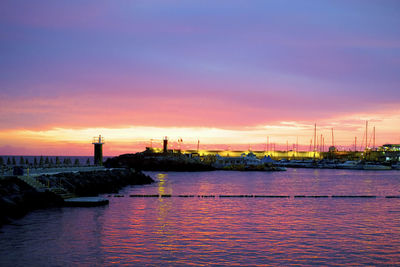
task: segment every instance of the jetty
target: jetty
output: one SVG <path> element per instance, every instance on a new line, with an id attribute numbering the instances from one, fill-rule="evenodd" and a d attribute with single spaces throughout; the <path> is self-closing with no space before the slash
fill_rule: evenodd
<path id="1" fill-rule="evenodd" d="M 73 198 L 65 199 L 64 202 L 66 206 L 81 207 L 90 207 L 106 205 L 109 203 L 109 200 L 105 198 L 99 197 L 80 197 L 76 198 Z"/>

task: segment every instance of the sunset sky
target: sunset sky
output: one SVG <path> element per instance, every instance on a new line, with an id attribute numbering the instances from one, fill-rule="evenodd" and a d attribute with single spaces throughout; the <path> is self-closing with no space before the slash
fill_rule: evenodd
<path id="1" fill-rule="evenodd" d="M 365 120 L 369 121 L 370 135 L 375 125 L 377 144 L 400 143 L 400 1 L 339 0 L 335 1 L 235 0 L 187 0 L 42 1 L 1 0 L 0 5 L 0 155 L 92 155 L 92 137 L 102 134 L 107 142 L 104 148 L 106 156 L 141 151 L 153 141 L 153 146 L 160 146 L 162 137 L 167 135 L 173 144 L 181 137 L 185 148 L 195 148 L 199 139 L 202 148 L 240 149 L 262 148 L 269 136 L 270 142 L 284 145 L 299 142 L 304 150 L 309 147 L 316 122 L 318 135 L 323 135 L 326 145 L 331 144 L 331 128 L 334 128 L 335 145 L 352 147 L 356 136 L 360 146 L 365 132 Z"/>

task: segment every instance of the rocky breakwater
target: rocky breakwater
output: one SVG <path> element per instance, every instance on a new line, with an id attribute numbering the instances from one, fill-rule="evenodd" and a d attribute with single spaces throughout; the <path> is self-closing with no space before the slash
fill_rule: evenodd
<path id="1" fill-rule="evenodd" d="M 39 192 L 34 188 L 24 182 L 16 177 L 12 176 L 0 180 L 0 226 L 13 220 L 22 217 L 28 212 L 35 209 L 59 206 L 63 205 L 63 199 L 59 196 L 49 191 Z"/>
<path id="2" fill-rule="evenodd" d="M 29 185 L 15 176 L 0 179 L 0 226 L 13 220 L 22 217 L 28 212 L 35 209 L 64 206 L 63 194 L 70 194 L 76 196 L 90 196 L 97 195 L 101 193 L 113 193 L 128 185 L 138 185 L 149 184 L 155 182 L 152 178 L 140 172 L 129 169 L 115 169 L 111 170 L 92 171 L 82 172 L 66 172 L 48 175 L 42 175 L 34 178 L 46 187 L 39 190 Z"/>
<path id="3" fill-rule="evenodd" d="M 67 172 L 55 174 L 38 176 L 37 180 L 51 188 L 60 188 L 77 196 L 90 196 L 97 195 L 101 193 L 116 193 L 122 188 L 128 185 L 140 185 L 154 183 L 153 179 L 139 171 L 136 171 L 132 169 L 108 169 L 110 170 L 78 172 Z"/>
<path id="4" fill-rule="evenodd" d="M 122 167 L 129 168 L 133 168 L 141 170 L 154 171 L 183 171 L 187 172 L 204 171 L 208 171 L 215 170 L 211 163 L 200 159 L 199 157 L 191 158 L 187 155 L 179 154 L 171 154 L 151 153 L 142 152 L 134 154 L 125 154 L 112 158 L 106 159 L 105 166 L 112 168 L 118 168 Z"/>

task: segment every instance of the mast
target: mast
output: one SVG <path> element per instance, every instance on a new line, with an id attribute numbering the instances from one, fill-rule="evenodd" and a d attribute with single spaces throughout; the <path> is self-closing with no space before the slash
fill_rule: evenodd
<path id="1" fill-rule="evenodd" d="M 313 149 L 314 153 L 314 159 L 315 159 L 316 145 L 316 124 L 315 122 L 314 133 L 314 151 Z"/>
<path id="2" fill-rule="evenodd" d="M 356 153 L 357 150 L 357 136 L 355 136 L 355 144 L 354 149 Z"/>
<path id="3" fill-rule="evenodd" d="M 368 121 L 366 121 L 366 139 L 365 150 L 367 150 L 368 146 Z"/>
<path id="4" fill-rule="evenodd" d="M 331 128 L 332 136 L 332 145 L 334 148 L 334 135 L 333 128 Z"/>
<path id="5" fill-rule="evenodd" d="M 322 152 L 323 148 L 323 136 L 321 133 L 320 138 L 320 152 Z"/>
<path id="6" fill-rule="evenodd" d="M 288 141 L 287 139 L 286 145 L 286 149 L 287 159 L 289 159 L 289 152 Z"/>
<path id="7" fill-rule="evenodd" d="M 375 125 L 373 128 L 373 147 L 372 147 L 374 150 L 375 146 Z"/>

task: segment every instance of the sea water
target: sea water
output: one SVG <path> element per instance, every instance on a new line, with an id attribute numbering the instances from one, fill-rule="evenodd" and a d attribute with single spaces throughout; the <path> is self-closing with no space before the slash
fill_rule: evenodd
<path id="1" fill-rule="evenodd" d="M 225 171 L 203 172 L 148 172 L 157 182 L 151 185 L 126 187 L 116 195 L 105 195 L 110 201 L 108 206 L 85 208 L 68 207 L 38 210 L 0 229 L 0 266 L 91 266 L 96 265 L 161 266 L 193 266 L 216 265 L 220 266 L 319 265 L 400 265 L 400 198 L 386 198 L 400 195 L 400 171 L 315 170 L 311 169 L 289 169 L 285 172 L 239 172 Z M 130 197 L 130 195 L 171 195 L 171 197 Z M 254 195 L 263 197 L 220 197 L 224 195 Z M 372 198 L 332 197 L 333 196 L 376 196 Z M 327 196 L 319 199 L 299 196 Z M 288 196 L 283 198 L 265 197 L 273 195 Z M 194 197 L 179 197 L 183 195 L 191 195 Z"/>

